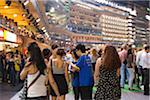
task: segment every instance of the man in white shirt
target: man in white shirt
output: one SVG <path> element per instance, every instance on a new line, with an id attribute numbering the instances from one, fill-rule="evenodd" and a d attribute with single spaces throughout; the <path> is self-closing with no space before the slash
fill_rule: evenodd
<path id="1" fill-rule="evenodd" d="M 136 63 L 138 70 L 138 84 L 137 82 L 138 86 L 139 87 L 140 87 L 139 84 L 140 81 L 139 76 L 142 76 L 142 86 L 144 82 L 144 80 L 143 67 L 142 68 L 142 64 L 143 66 L 141 58 L 142 54 L 145 50 L 144 51 L 144 46 L 143 49 L 137 52 L 136 57 Z"/>
<path id="2" fill-rule="evenodd" d="M 149 95 L 149 91 L 150 93 L 149 88 L 149 83 L 150 85 L 149 79 L 150 65 L 150 47 L 149 46 L 145 46 L 144 50 L 145 49 L 146 50 L 142 53 L 141 58 L 141 60 L 144 74 L 144 95 Z"/>

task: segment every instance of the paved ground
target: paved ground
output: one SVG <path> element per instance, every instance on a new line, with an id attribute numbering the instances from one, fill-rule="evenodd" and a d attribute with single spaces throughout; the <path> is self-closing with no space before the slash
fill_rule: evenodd
<path id="1" fill-rule="evenodd" d="M 10 98 L 14 96 L 21 87 L 21 85 L 17 85 L 16 87 L 13 87 L 8 84 L 5 83 L 5 84 L 0 83 L 0 100 L 10 100 Z M 122 99 L 120 100 L 149 100 L 150 98 L 150 96 L 144 96 L 142 92 L 143 91 L 138 90 L 132 91 L 133 92 L 126 90 L 128 89 L 123 89 L 122 92 Z M 71 92 L 67 95 L 66 100 L 73 100 L 73 93 Z M 95 89 L 94 90 L 95 92 Z"/>

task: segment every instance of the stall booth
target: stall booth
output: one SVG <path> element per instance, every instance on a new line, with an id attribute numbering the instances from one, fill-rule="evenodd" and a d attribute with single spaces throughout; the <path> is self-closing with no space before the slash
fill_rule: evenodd
<path id="1" fill-rule="evenodd" d="M 16 49 L 20 51 L 21 49 L 22 41 L 21 37 L 16 35 L 16 34 L 6 30 L 2 29 L 0 29 L 0 51 L 4 50 L 4 51 L 8 52 L 11 51 L 15 51 Z"/>

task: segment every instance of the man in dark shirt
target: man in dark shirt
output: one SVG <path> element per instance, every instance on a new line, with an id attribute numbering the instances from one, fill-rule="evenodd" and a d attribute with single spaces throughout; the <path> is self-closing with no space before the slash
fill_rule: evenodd
<path id="1" fill-rule="evenodd" d="M 5 66 L 5 56 L 3 51 L 0 51 L 0 72 L 2 77 L 2 81 L 3 83 L 6 79 L 6 75 Z"/>

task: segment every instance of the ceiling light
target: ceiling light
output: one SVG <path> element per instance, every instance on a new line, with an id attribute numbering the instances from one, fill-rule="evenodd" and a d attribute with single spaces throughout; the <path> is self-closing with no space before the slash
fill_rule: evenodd
<path id="1" fill-rule="evenodd" d="M 9 8 L 7 7 L 9 6 L 4 6 L 5 9 Z"/>
<path id="2" fill-rule="evenodd" d="M 27 15 L 24 14 L 21 16 L 25 17 Z"/>
<path id="3" fill-rule="evenodd" d="M 15 17 L 17 17 L 17 14 L 12 15 Z"/>
<path id="4" fill-rule="evenodd" d="M 42 30 L 46 29 L 44 28 L 46 27 L 42 27 Z"/>
<path id="5" fill-rule="evenodd" d="M 55 12 L 55 8 L 53 7 L 51 7 L 50 12 Z"/>
<path id="6" fill-rule="evenodd" d="M 38 22 L 40 21 L 40 18 L 39 18 L 35 21 Z"/>
<path id="7" fill-rule="evenodd" d="M 43 30 L 43 32 L 46 32 L 46 30 Z"/>
<path id="8" fill-rule="evenodd" d="M 24 5 L 27 5 L 29 2 L 29 0 L 26 0 L 24 3 Z"/>

